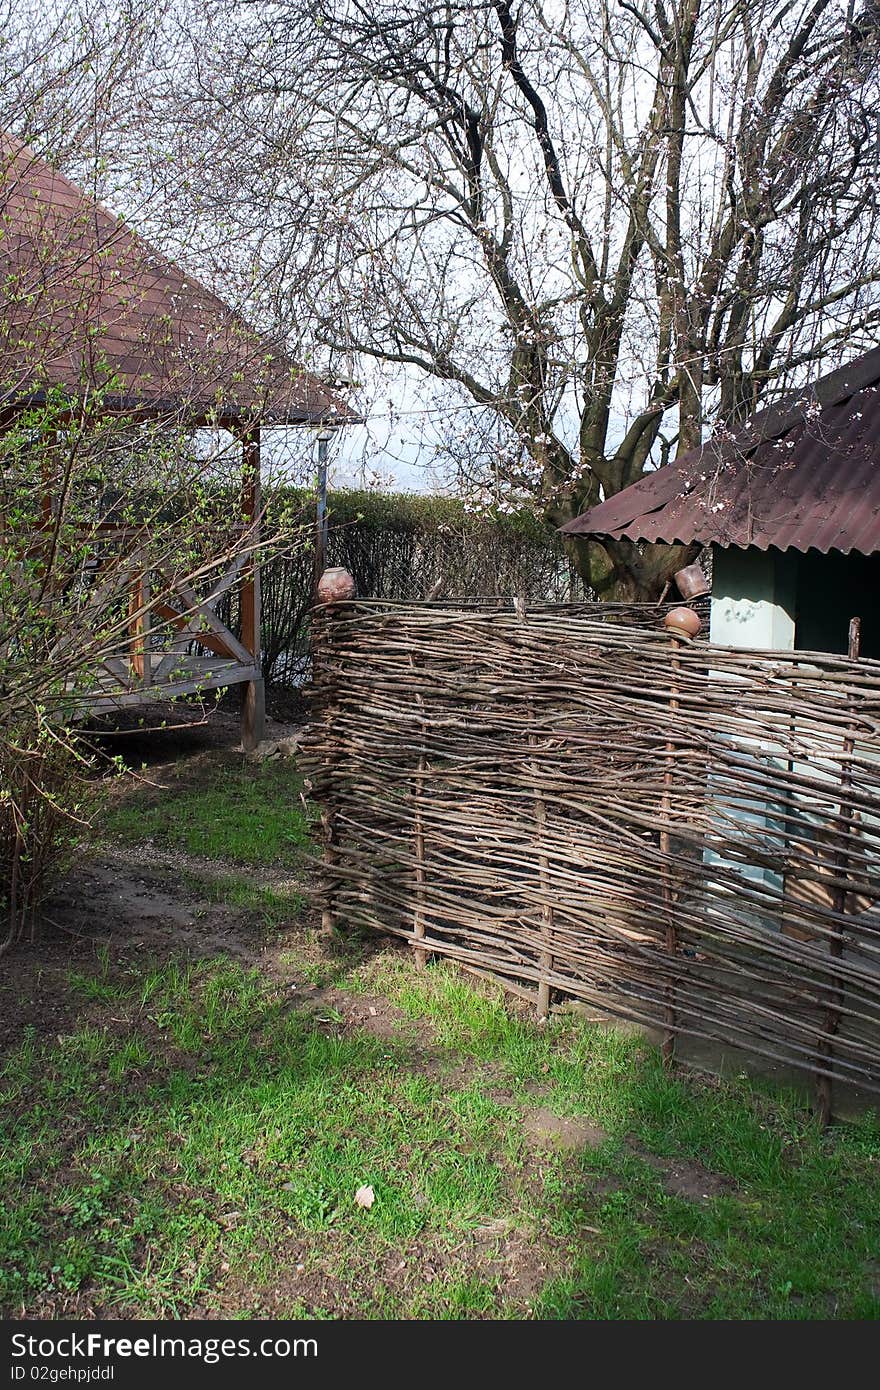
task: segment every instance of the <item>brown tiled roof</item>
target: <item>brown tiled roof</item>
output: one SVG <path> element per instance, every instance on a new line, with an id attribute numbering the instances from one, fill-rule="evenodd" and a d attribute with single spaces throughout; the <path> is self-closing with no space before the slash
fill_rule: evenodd
<path id="1" fill-rule="evenodd" d="M 780 405 L 759 413 L 736 436 L 718 437 L 645 477 L 562 527 L 565 533 L 656 542 L 713 543 L 725 546 L 873 553 L 880 550 L 880 351 L 879 347 L 825 377 Z"/>
<path id="2" fill-rule="evenodd" d="M 266 423 L 343 423 L 356 418 L 336 394 L 291 360 L 280 345 L 253 330 L 220 298 L 159 253 L 120 220 L 9 135 L 0 136 L 0 400 L 8 405 L 41 398 L 47 389 L 61 386 L 75 396 L 103 384 L 110 408 L 182 412 L 189 420 L 213 418 L 237 422 L 259 419 Z"/>

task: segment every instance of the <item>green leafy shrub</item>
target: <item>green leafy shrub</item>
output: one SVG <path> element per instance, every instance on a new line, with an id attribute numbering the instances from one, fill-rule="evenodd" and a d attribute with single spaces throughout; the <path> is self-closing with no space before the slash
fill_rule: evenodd
<path id="1" fill-rule="evenodd" d="M 54 874 L 62 867 L 87 819 L 90 804 L 94 799 L 94 786 L 87 778 L 85 761 L 65 732 L 54 729 L 37 710 L 32 724 L 13 729 L 6 726 L 0 739 L 0 908 L 6 920 L 5 932 L 0 927 L 0 954 L 34 924 L 35 912 Z"/>
<path id="2" fill-rule="evenodd" d="M 25 399 L 0 432 L 0 915 L 1 952 L 31 924 L 50 877 L 88 821 L 90 769 L 76 735 L 98 696 L 113 699 L 137 689 L 158 653 L 174 657 L 182 639 L 198 653 L 203 629 L 202 605 L 222 576 L 240 570 L 261 544 L 242 509 L 241 451 L 229 435 L 195 436 L 184 404 L 175 417 L 145 420 L 125 415 L 117 407 L 121 384 L 108 374 L 100 386 L 88 382 L 77 399 L 58 387 L 43 391 L 37 401 Z M 275 510 L 287 530 L 263 528 L 274 555 L 305 548 L 305 539 L 289 531 L 289 517 L 280 503 Z M 0 382 L 0 394 L 14 395 L 14 384 Z"/>

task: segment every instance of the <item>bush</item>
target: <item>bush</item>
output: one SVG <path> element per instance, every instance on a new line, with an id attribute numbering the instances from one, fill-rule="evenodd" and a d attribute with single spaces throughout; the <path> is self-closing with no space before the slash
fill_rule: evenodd
<path id="1" fill-rule="evenodd" d="M 66 732 L 59 733 L 36 712 L 32 722 L 16 731 L 6 727 L 0 740 L 0 902 L 6 926 L 0 929 L 0 955 L 33 926 L 35 913 L 53 877 L 64 864 L 84 824 L 90 789 L 83 758 L 78 754 Z"/>

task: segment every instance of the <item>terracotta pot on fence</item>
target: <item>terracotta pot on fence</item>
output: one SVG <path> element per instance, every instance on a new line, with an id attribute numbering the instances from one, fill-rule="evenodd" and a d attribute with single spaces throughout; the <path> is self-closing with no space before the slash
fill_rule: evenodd
<path id="1" fill-rule="evenodd" d="M 687 601 L 707 594 L 710 590 L 710 586 L 700 564 L 695 562 L 676 572 L 673 577 L 680 594 Z"/>
<path id="2" fill-rule="evenodd" d="M 356 597 L 356 585 L 353 577 L 349 571 L 343 567 L 330 567 L 323 572 L 317 587 L 317 595 L 319 603 L 348 602 Z"/>
<path id="3" fill-rule="evenodd" d="M 663 627 L 674 636 L 685 636 L 692 638 L 698 634 L 702 625 L 699 617 L 692 609 L 685 607 L 678 607 L 668 611 L 663 620 Z"/>

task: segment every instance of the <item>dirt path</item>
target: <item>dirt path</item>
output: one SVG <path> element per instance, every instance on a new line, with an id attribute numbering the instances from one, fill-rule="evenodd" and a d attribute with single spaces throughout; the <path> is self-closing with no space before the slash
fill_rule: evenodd
<path id="1" fill-rule="evenodd" d="M 282 890 L 300 886 L 289 870 L 266 865 L 244 869 L 208 857 L 150 843 L 109 843 L 98 824 L 92 845 L 85 845 L 44 905 L 35 940 L 23 943 L 0 978 L 0 1052 L 19 1043 L 24 1029 L 50 1037 L 60 1031 L 59 1025 L 83 1011 L 66 987 L 72 970 L 92 968 L 102 951 L 124 968 L 126 962 L 162 961 L 177 955 L 198 959 L 224 956 L 277 973 L 287 945 L 283 933 L 267 934 L 253 911 L 218 900 L 223 884 L 234 874 L 243 872 L 254 889 Z M 96 726 L 95 743 L 107 754 L 120 756 L 131 771 L 107 786 L 110 808 L 135 795 L 149 801 L 186 790 L 195 792 L 221 769 L 238 770 L 242 765 L 238 716 L 216 708 L 203 720 L 200 706 L 175 710 L 178 727 L 158 728 L 168 713 L 160 707 L 121 718 L 109 734 L 104 726 Z M 292 736 L 299 726 L 267 720 L 267 740 L 278 741 Z M 304 944 L 306 922 L 298 915 L 294 932 L 298 949 Z"/>

